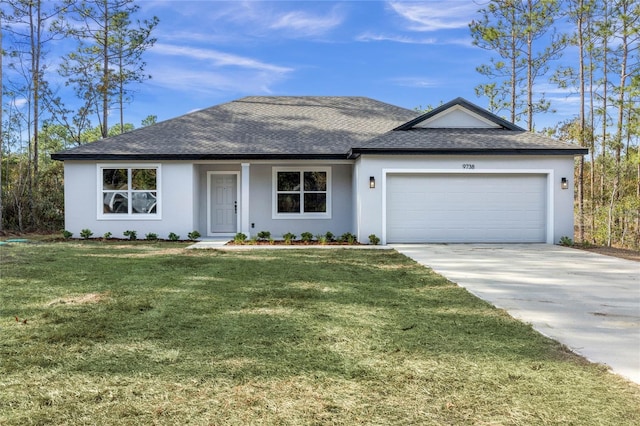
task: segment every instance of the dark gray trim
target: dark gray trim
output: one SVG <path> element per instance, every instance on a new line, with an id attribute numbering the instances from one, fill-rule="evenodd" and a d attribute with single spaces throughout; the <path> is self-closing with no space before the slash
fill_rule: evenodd
<path id="1" fill-rule="evenodd" d="M 584 148 L 556 149 L 547 148 L 535 149 L 429 149 L 401 149 L 395 150 L 391 149 L 361 148 L 351 149 L 348 158 L 356 158 L 361 155 L 365 154 L 370 155 L 574 155 L 572 156 L 588 154 L 588 149 Z"/>
<path id="2" fill-rule="evenodd" d="M 226 155 L 214 154 L 209 155 L 195 154 L 69 154 L 60 153 L 51 155 L 52 160 L 64 161 L 68 160 L 83 161 L 136 161 L 147 160 L 145 161 L 172 160 L 194 161 L 203 160 L 303 160 L 343 160 L 347 159 L 346 154 L 337 155 L 335 154 L 311 154 L 307 155 L 291 154 L 247 154 L 243 155 L 239 154 Z"/>
<path id="3" fill-rule="evenodd" d="M 514 124 L 509 122 L 494 114 L 472 103 L 461 97 L 459 97 L 430 111 L 393 129 L 395 131 L 402 131 L 411 129 L 416 125 L 450 108 L 454 106 L 459 105 L 497 124 L 506 129 L 518 131 L 524 131 L 526 130 Z"/>

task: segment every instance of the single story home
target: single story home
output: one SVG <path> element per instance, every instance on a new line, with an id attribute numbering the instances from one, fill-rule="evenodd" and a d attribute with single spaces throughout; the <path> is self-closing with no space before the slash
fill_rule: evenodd
<path id="1" fill-rule="evenodd" d="M 527 131 L 459 97 L 425 114 L 362 97 L 276 96 L 247 97 L 51 155 L 54 160 L 65 161 L 65 228 L 77 235 L 85 227 L 98 236 L 110 231 L 115 238 L 130 229 L 141 235 L 152 232 L 165 239 L 172 232 L 184 237 L 195 229 L 205 238 L 231 237 L 240 231 L 249 236 L 268 230 L 275 239 L 286 233 L 340 234 L 351 231 L 364 244 L 373 233 L 384 243 L 481 243 L 504 242 L 557 243 L 562 236 L 573 237 L 574 156 L 587 154 L 586 149 Z"/>

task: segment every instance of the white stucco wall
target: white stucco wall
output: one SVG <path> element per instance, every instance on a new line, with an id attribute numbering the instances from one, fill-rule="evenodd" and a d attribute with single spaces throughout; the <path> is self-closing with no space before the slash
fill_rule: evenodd
<path id="1" fill-rule="evenodd" d="M 386 156 L 364 155 L 357 159 L 354 174 L 354 181 L 357 186 L 356 219 L 358 226 L 356 233 L 360 241 L 367 241 L 370 233 L 382 238 L 384 234 L 383 211 L 383 199 L 386 175 L 390 171 L 410 171 L 466 173 L 496 173 L 509 170 L 516 173 L 523 171 L 544 173 L 548 175 L 548 198 L 549 220 L 552 226 L 547 243 L 557 243 L 562 236 L 574 237 L 574 228 L 573 202 L 574 198 L 573 190 L 574 184 L 573 180 L 574 156 Z M 562 176 L 569 180 L 569 189 L 561 190 L 560 183 Z M 375 177 L 376 189 L 369 189 L 369 176 Z M 463 164 L 472 164 L 474 169 L 463 168 Z"/>
<path id="2" fill-rule="evenodd" d="M 73 161 L 65 161 L 65 228 L 79 238 L 81 229 L 90 229 L 95 237 L 100 237 L 110 231 L 113 237 L 122 238 L 125 230 L 135 230 L 139 239 L 143 239 L 147 233 L 155 233 L 161 238 L 166 238 L 171 231 L 186 239 L 188 233 L 196 229 L 194 222 L 196 204 L 195 200 L 193 164 L 182 162 L 167 162 L 160 165 L 160 215 L 156 218 L 133 219 L 114 216 L 113 218 L 101 218 L 98 209 L 99 186 L 97 166 L 95 162 Z M 100 164 L 116 165 L 127 168 L 133 164 L 158 164 L 154 162 L 105 162 Z"/>

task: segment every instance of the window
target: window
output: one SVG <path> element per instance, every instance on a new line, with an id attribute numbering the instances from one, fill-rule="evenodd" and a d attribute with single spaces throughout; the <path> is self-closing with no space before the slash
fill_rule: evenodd
<path id="1" fill-rule="evenodd" d="M 151 166 L 145 165 L 128 167 L 120 165 L 103 165 L 98 167 L 99 191 L 99 217 L 104 218 L 158 218 L 159 208 L 158 204 L 159 176 L 159 166 Z"/>
<path id="2" fill-rule="evenodd" d="M 274 168 L 273 178 L 274 194 L 273 204 L 274 208 L 274 218 L 330 218 L 331 214 L 330 183 L 330 168 L 307 168 L 303 169 L 289 168 Z"/>

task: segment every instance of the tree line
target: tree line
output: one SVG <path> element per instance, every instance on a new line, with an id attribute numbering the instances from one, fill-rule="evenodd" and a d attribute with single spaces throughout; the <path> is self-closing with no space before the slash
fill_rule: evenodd
<path id="1" fill-rule="evenodd" d="M 539 88 L 548 85 L 578 97 L 573 118 L 540 131 L 556 138 L 589 148 L 589 157 L 578 157 L 575 171 L 576 195 L 576 240 L 583 243 L 640 248 L 640 158 L 638 150 L 640 129 L 640 0 L 494 0 L 478 11 L 478 19 L 469 24 L 474 45 L 492 52 L 491 61 L 476 68 L 488 81 L 476 87 L 476 95 L 487 98 L 490 111 L 507 115 L 509 121 L 522 123 L 529 131 L 535 131 L 535 114 L 553 111 L 554 106 Z M 558 65 L 568 61 L 558 61 L 569 56 L 572 65 Z"/>
<path id="2" fill-rule="evenodd" d="M 536 131 L 589 148 L 589 155 L 576 160 L 576 241 L 636 248 L 640 245 L 640 158 L 638 151 L 640 128 L 640 0 L 491 0 L 480 7 L 469 27 L 473 44 L 491 53 L 489 63 L 477 65 L 476 69 L 486 81 L 475 88 L 477 96 L 486 98 L 490 110 L 532 131 Z M 0 12 L 0 25 L 8 42 L 2 50 L 1 65 L 9 71 L 2 79 L 2 126 L 0 160 L 0 230 L 59 230 L 63 225 L 62 164 L 50 160 L 49 153 L 133 129 L 125 122 L 124 113 L 132 101 L 134 86 L 151 77 L 145 71 L 144 52 L 155 44 L 153 33 L 159 18 L 137 19 L 138 7 L 133 0 L 4 0 Z M 564 92 L 574 103 L 575 117 L 550 128 L 537 129 L 534 123 L 538 114 L 551 112 L 558 106 L 546 94 L 542 87 Z M 63 55 L 59 67 L 48 68 L 50 45 L 64 38 L 74 42 L 74 47 Z M 51 82 L 61 80 L 74 94 L 61 96 Z M 109 121 L 114 115 L 120 119 L 114 124 Z M 154 122 L 151 115 L 142 125 Z"/>
<path id="3" fill-rule="evenodd" d="M 124 121 L 125 108 L 132 102 L 134 84 L 150 78 L 145 72 L 144 52 L 157 41 L 151 34 L 158 23 L 158 17 L 141 20 L 135 18 L 139 8 L 132 0 L 3 0 L 0 12 L 0 26 L 7 43 L 2 43 L 2 98 L 0 168 L 0 229 L 23 232 L 58 230 L 63 226 L 63 172 L 61 164 L 50 159 L 50 153 L 133 129 L 133 125 Z M 63 44 L 71 46 L 62 56 L 57 67 L 50 67 L 53 58 L 49 57 L 53 44 Z M 110 117 L 116 113 L 120 121 L 111 124 Z M 51 82 L 60 80 L 64 83 L 56 88 Z M 142 126 L 155 120 L 151 115 Z"/>

